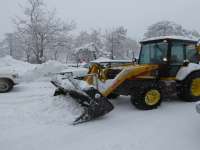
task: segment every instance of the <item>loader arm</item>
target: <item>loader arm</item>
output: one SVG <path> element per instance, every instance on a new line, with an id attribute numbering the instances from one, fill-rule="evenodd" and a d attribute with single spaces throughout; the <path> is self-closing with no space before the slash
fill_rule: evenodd
<path id="1" fill-rule="evenodd" d="M 115 78 L 111 84 L 111 85 L 107 86 L 109 87 L 101 91 L 102 95 L 106 97 L 115 91 L 125 80 L 129 79 L 133 79 L 139 76 L 147 74 L 152 71 L 158 69 L 159 66 L 157 65 L 132 65 L 134 66 L 125 67 Z"/>
<path id="2" fill-rule="evenodd" d="M 99 79 L 104 82 L 106 80 L 106 76 L 104 71 L 103 70 L 102 66 L 99 64 L 93 64 L 90 68 L 88 72 L 88 74 L 96 74 L 98 78 Z M 87 83 L 91 85 L 94 84 L 94 83 L 93 79 L 94 80 L 93 76 L 86 76 L 84 79 Z"/>

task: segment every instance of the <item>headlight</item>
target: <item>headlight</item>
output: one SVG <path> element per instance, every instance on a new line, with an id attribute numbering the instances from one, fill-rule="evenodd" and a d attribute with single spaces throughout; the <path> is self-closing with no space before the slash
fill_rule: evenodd
<path id="1" fill-rule="evenodd" d="M 18 78 L 18 74 L 13 74 L 12 77 L 14 78 Z"/>

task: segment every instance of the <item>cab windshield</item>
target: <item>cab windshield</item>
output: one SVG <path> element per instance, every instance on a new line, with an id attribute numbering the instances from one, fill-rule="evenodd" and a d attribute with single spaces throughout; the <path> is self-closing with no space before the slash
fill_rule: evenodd
<path id="1" fill-rule="evenodd" d="M 159 64 L 163 63 L 163 58 L 167 58 L 167 52 L 168 46 L 167 42 L 160 42 L 158 43 L 151 43 L 143 44 L 141 50 L 140 55 L 139 64 Z"/>

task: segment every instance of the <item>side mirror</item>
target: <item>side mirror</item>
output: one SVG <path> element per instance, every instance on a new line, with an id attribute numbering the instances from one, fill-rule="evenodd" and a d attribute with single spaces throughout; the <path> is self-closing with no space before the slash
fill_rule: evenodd
<path id="1" fill-rule="evenodd" d="M 190 62 L 187 58 L 185 61 L 184 59 L 183 66 L 188 66 Z"/>

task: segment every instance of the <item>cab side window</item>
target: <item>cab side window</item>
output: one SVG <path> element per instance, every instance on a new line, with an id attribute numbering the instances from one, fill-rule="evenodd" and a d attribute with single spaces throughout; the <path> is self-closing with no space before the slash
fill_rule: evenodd
<path id="1" fill-rule="evenodd" d="M 190 62 L 197 63 L 199 62 L 198 53 L 197 55 L 196 45 L 194 44 L 189 44 L 187 45 L 186 46 L 186 60 L 187 58 Z"/>
<path id="2" fill-rule="evenodd" d="M 171 56 L 170 63 L 174 65 L 182 65 L 184 61 L 184 45 L 181 43 L 174 43 L 176 42 L 172 43 L 171 54 Z"/>

